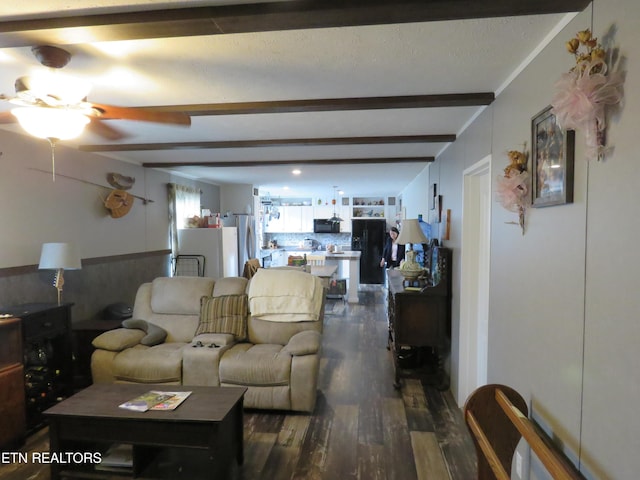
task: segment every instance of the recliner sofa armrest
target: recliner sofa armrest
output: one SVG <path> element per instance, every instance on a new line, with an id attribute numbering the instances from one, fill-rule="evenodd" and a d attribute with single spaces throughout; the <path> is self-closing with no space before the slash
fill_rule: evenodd
<path id="1" fill-rule="evenodd" d="M 140 341 L 146 334 L 143 330 L 135 329 L 119 328 L 102 333 L 92 341 L 92 344 L 95 348 L 109 351 L 118 352 L 134 346 L 140 343 Z"/>
<path id="2" fill-rule="evenodd" d="M 293 356 L 300 356 L 304 355 L 317 354 L 320 350 L 322 337 L 320 333 L 316 331 L 308 330 L 306 331 L 298 332 L 297 334 L 293 335 L 283 350 Z"/>

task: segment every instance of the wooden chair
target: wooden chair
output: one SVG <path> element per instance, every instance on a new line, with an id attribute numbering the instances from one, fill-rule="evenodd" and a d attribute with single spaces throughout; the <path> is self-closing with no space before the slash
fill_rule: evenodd
<path id="1" fill-rule="evenodd" d="M 308 265 L 319 266 L 325 265 L 325 256 L 323 255 L 318 255 L 308 254 L 306 258 L 307 258 L 307 263 Z"/>
<path id="2" fill-rule="evenodd" d="M 261 266 L 259 259 L 255 258 L 251 258 L 245 263 L 243 272 L 243 276 L 248 279 L 252 278 Z"/>
<path id="3" fill-rule="evenodd" d="M 464 418 L 473 440 L 478 458 L 478 480 L 509 480 L 514 452 L 521 438 L 525 440 L 554 479 L 561 480 L 585 480 L 585 478 L 536 423 L 529 419 L 527 405 L 520 393 L 505 385 L 492 384 L 479 387 L 468 398 L 463 408 Z"/>

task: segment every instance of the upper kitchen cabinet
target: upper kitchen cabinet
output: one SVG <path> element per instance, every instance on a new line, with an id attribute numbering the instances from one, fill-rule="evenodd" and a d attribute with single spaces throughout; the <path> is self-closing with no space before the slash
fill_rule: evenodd
<path id="1" fill-rule="evenodd" d="M 311 206 L 305 206 L 286 206 L 281 209 L 285 211 L 284 228 L 283 232 L 288 232 L 295 233 L 299 232 L 304 233 L 313 232 L 313 210 Z"/>
<path id="2" fill-rule="evenodd" d="M 351 207 L 348 205 L 345 206 L 340 206 L 340 209 L 338 210 L 340 217 L 344 220 L 340 222 L 341 224 L 341 232 L 352 232 L 351 213 Z"/>
<path id="3" fill-rule="evenodd" d="M 272 215 L 265 226 L 265 232 L 270 233 L 304 233 L 313 232 L 313 210 L 311 206 L 303 205 L 305 206 L 283 206 L 277 207 L 278 215 Z"/>

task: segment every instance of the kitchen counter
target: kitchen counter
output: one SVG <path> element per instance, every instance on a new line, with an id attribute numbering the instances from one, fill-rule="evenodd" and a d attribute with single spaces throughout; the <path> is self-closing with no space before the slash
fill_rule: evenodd
<path id="1" fill-rule="evenodd" d="M 314 252 L 314 254 L 324 255 L 326 260 L 326 265 L 338 264 L 341 276 L 347 276 L 347 301 L 350 303 L 359 303 L 358 291 L 360 282 L 360 264 L 361 252 L 347 250 L 340 253 L 324 252 Z"/>
<path id="2" fill-rule="evenodd" d="M 326 252 L 326 250 L 310 250 L 312 249 L 296 246 L 288 246 L 284 245 L 275 249 L 261 249 L 260 254 L 266 257 L 277 251 L 283 252 L 283 261 L 285 266 L 289 255 L 303 256 L 304 255 L 321 255 L 325 256 L 327 264 L 339 265 L 339 276 L 347 277 L 347 301 L 350 303 L 359 303 L 358 291 L 360 280 L 360 262 L 361 252 L 357 251 L 345 250 L 340 253 Z M 271 266 L 281 266 L 276 262 L 272 262 Z"/>
<path id="3" fill-rule="evenodd" d="M 262 248 L 259 250 L 259 254 L 260 258 L 263 258 L 268 256 L 277 251 L 282 251 L 286 250 L 282 247 L 278 247 L 276 248 Z"/>
<path id="4" fill-rule="evenodd" d="M 326 259 L 347 260 L 359 260 L 361 256 L 361 251 L 343 251 L 340 253 L 324 252 Z"/>

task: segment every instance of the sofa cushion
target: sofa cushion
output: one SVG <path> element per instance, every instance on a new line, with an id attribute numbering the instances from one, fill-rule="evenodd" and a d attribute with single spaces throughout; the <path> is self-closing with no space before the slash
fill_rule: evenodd
<path id="1" fill-rule="evenodd" d="M 221 383 L 251 386 L 265 386 L 288 385 L 290 380 L 291 362 L 291 355 L 282 352 L 283 346 L 275 344 L 265 344 L 255 345 L 247 343 L 240 343 L 232 347 L 225 353 L 220 361 L 219 377 Z"/>
<path id="2" fill-rule="evenodd" d="M 243 277 L 224 277 L 217 280 L 216 281 L 211 295 L 215 297 L 226 295 L 241 294 L 246 293 L 247 285 L 248 280 Z"/>
<path id="3" fill-rule="evenodd" d="M 92 341 L 92 344 L 95 348 L 114 352 L 118 352 L 132 347 L 139 344 L 140 340 L 145 336 L 145 332 L 135 329 L 119 328 L 102 333 Z"/>
<path id="4" fill-rule="evenodd" d="M 149 347 L 139 345 L 119 353 L 114 360 L 114 377 L 120 381 L 143 383 L 160 383 L 181 382 L 182 372 L 182 350 L 185 344 L 178 342 L 172 342 Z"/>
<path id="5" fill-rule="evenodd" d="M 156 345 L 164 342 L 167 336 L 167 331 L 156 325 L 140 319 L 128 319 L 121 322 L 124 328 L 143 330 L 146 334 L 140 341 L 141 344 L 148 346 Z"/>
<path id="6" fill-rule="evenodd" d="M 153 312 L 157 314 L 190 315 L 198 315 L 200 304 L 199 300 L 202 296 L 211 295 L 214 285 L 214 279 L 202 277 L 161 277 L 153 280 L 150 305 Z"/>
<path id="7" fill-rule="evenodd" d="M 232 334 L 239 340 L 246 339 L 248 304 L 247 295 L 244 294 L 240 295 L 225 295 L 217 297 L 201 297 L 200 320 L 195 336 L 205 333 L 225 333 Z"/>

